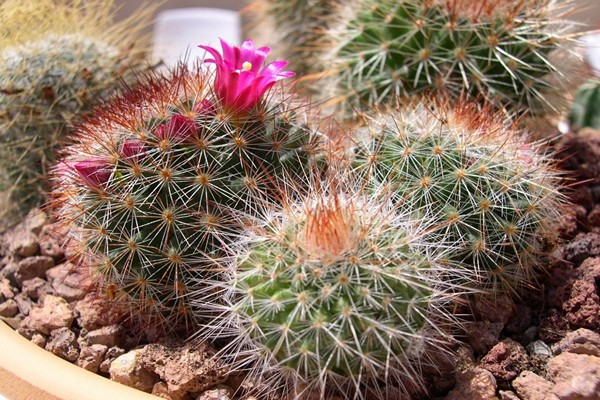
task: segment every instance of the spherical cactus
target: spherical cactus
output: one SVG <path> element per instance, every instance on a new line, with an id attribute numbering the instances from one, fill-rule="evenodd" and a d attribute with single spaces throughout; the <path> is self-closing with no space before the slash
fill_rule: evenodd
<path id="1" fill-rule="evenodd" d="M 490 0 L 475 2 L 471 0 L 363 0 L 343 17 L 346 25 L 336 24 L 330 34 L 335 45 L 326 62 L 333 69 L 330 93 L 349 98 L 349 106 L 359 109 L 428 91 L 441 92 L 457 97 L 466 93 L 476 98 L 482 98 L 508 107 L 512 110 L 538 113 L 558 107 L 546 99 L 549 93 L 561 94 L 568 78 L 564 73 L 554 87 L 546 79 L 557 71 L 564 71 L 565 62 L 553 60 L 556 51 L 574 43 L 567 34 L 573 23 L 564 20 L 555 0 Z"/>
<path id="2" fill-rule="evenodd" d="M 590 127 L 596 129 L 600 129 L 600 80 L 592 79 L 579 87 L 575 95 L 574 101 L 571 107 L 569 118 L 572 126 L 576 129 L 586 127 Z"/>
<path id="3" fill-rule="evenodd" d="M 296 191 L 292 184 L 282 196 L 282 205 L 265 204 L 262 213 L 237 243 L 238 255 L 229 271 L 231 280 L 220 285 L 229 304 L 221 319 L 210 323 L 215 337 L 232 336 L 232 341 L 222 351 L 223 357 L 231 357 L 239 368 L 248 368 L 250 380 L 271 390 L 281 389 L 283 398 L 301 398 L 313 391 L 323 399 L 330 391 L 345 398 L 363 398 L 367 392 L 374 393 L 380 398 L 389 398 L 393 395 L 407 396 L 422 388 L 422 366 L 429 361 L 424 349 L 431 344 L 439 353 L 442 336 L 440 325 L 452 319 L 444 309 L 454 295 L 463 289 L 460 283 L 442 278 L 452 270 L 451 264 L 442 265 L 428 253 L 432 245 L 423 242 L 424 226 L 409 219 L 380 191 L 361 191 L 361 181 L 338 174 L 330 174 L 326 179 L 314 178 L 307 192 Z M 197 303 L 205 307 L 204 291 L 197 296 Z"/>
<path id="4" fill-rule="evenodd" d="M 402 208 L 412 210 L 413 218 L 431 218 L 437 226 L 436 233 L 443 236 L 435 241 L 448 251 L 448 256 L 481 276 L 479 286 L 496 294 L 500 291 L 516 294 L 535 279 L 539 257 L 553 240 L 551 222 L 556 220 L 563 197 L 559 192 L 560 174 L 554 167 L 551 157 L 544 155 L 540 144 L 527 142 L 524 134 L 514 127 L 506 118 L 493 116 L 471 103 L 459 103 L 451 110 L 447 105 L 419 104 L 404 111 L 381 111 L 367 117 L 366 126 L 357 139 L 355 163 L 359 169 L 368 170 L 373 179 L 387 182 Z"/>
<path id="5" fill-rule="evenodd" d="M 121 80 L 133 81 L 135 70 L 145 68 L 144 55 L 148 48 L 146 41 L 139 34 L 149 22 L 150 10 L 141 12 L 120 23 L 112 25 L 114 1 L 90 1 L 38 0 L 26 2 L 7 0 L 0 5 L 1 34 L 0 49 L 0 186 L 1 197 L 0 213 L 12 223 L 16 216 L 41 203 L 43 191 L 47 189 L 43 180 L 47 169 L 54 160 L 53 151 L 58 147 L 67 127 L 71 125 L 78 114 L 87 112 L 99 99 L 115 91 Z"/>
<path id="6" fill-rule="evenodd" d="M 324 31 L 329 28 L 342 8 L 343 0 L 256 0 L 248 7 L 249 26 L 253 35 L 263 42 L 271 44 L 278 54 L 290 62 L 290 66 L 302 75 L 311 74 L 321 72 L 324 68 L 321 56 L 326 47 L 321 41 Z"/>
<path id="7" fill-rule="evenodd" d="M 195 319 L 189 313 L 186 296 L 192 278 L 209 277 L 217 273 L 218 261 L 228 247 L 230 236 L 239 228 L 231 217 L 235 209 L 250 212 L 254 206 L 249 195 L 268 197 L 281 174 L 305 167 L 317 150 L 318 134 L 307 125 L 306 109 L 288 99 L 278 100 L 273 92 L 265 100 L 262 95 L 278 80 L 292 74 L 281 70 L 286 63 L 278 62 L 262 68 L 268 49 L 254 49 L 252 41 L 246 41 L 242 49 L 224 44 L 224 59 L 212 48 L 217 65 L 216 84 L 206 69 L 190 70 L 181 65 L 169 77 L 151 76 L 142 84 L 101 108 L 74 132 L 74 142 L 57 168 L 55 194 L 59 205 L 57 218 L 68 224 L 72 234 L 83 247 L 81 266 L 91 268 L 96 274 L 98 284 L 127 306 L 133 316 L 159 323 L 167 330 L 180 328 Z"/>

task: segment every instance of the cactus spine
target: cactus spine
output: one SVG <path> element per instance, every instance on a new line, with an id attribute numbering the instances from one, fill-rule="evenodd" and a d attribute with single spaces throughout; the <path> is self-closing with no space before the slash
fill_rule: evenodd
<path id="1" fill-rule="evenodd" d="M 498 105 L 506 105 L 512 110 L 537 114 L 552 110 L 558 106 L 547 100 L 549 93 L 564 93 L 567 77 L 562 75 L 557 87 L 546 81 L 556 71 L 561 71 L 562 63 L 551 58 L 570 40 L 567 35 L 573 24 L 563 19 L 557 2 L 552 0 L 488 0 L 477 2 L 469 0 L 362 0 L 354 10 L 349 10 L 345 24 L 337 24 L 330 33 L 336 45 L 327 60 L 333 70 L 330 93 L 349 97 L 351 107 L 360 109 L 396 100 L 398 96 L 405 97 L 428 91 L 444 92 L 456 98 L 466 93 L 475 98 L 483 98 Z M 569 1 L 560 7 L 568 8 Z"/>
<path id="2" fill-rule="evenodd" d="M 305 109 L 290 101 L 277 101 L 273 94 L 246 115 L 242 116 L 225 111 L 216 98 L 206 70 L 198 68 L 192 71 L 181 65 L 168 77 L 152 76 L 144 83 L 95 112 L 73 135 L 74 142 L 57 169 L 55 195 L 60 206 L 58 219 L 70 225 L 71 232 L 82 245 L 83 266 L 91 267 L 95 271 L 99 285 L 125 304 L 134 316 L 159 324 L 167 331 L 185 327 L 185 323 L 196 321 L 189 311 L 187 296 L 192 278 L 209 278 L 217 274 L 219 257 L 223 255 L 233 234 L 239 227 L 232 220 L 233 209 L 252 211 L 251 192 L 257 197 L 266 196 L 283 170 L 292 171 L 309 162 L 315 150 L 317 137 L 306 123 Z"/>
<path id="3" fill-rule="evenodd" d="M 443 235 L 437 242 L 448 250 L 448 256 L 480 276 L 480 288 L 516 293 L 535 278 L 538 257 L 544 250 L 544 239 L 552 239 L 552 232 L 549 223 L 558 217 L 558 208 L 563 199 L 559 192 L 559 174 L 553 166 L 550 158 L 543 155 L 539 144 L 528 143 L 519 130 L 504 118 L 491 116 L 473 104 L 460 103 L 451 111 L 446 107 L 420 104 L 403 111 L 382 111 L 366 117 L 368 121 L 358 142 L 356 164 L 362 169 L 368 169 L 374 178 L 389 183 L 398 204 L 413 213 L 414 218 L 430 218 L 439 226 L 435 233 Z"/>
<path id="4" fill-rule="evenodd" d="M 0 188 L 2 195 L 0 211 L 5 222 L 16 222 L 15 217 L 40 204 L 46 187 L 43 178 L 54 159 L 54 151 L 59 146 L 67 127 L 71 126 L 78 114 L 85 113 L 101 98 L 114 91 L 122 79 L 132 82 L 134 69 L 141 69 L 144 64 L 143 56 L 148 46 L 139 33 L 149 22 L 150 10 L 141 12 L 120 23 L 112 25 L 114 1 L 93 1 L 39 0 L 25 2 L 6 0 L 0 6 L 1 31 L 0 48 Z"/>

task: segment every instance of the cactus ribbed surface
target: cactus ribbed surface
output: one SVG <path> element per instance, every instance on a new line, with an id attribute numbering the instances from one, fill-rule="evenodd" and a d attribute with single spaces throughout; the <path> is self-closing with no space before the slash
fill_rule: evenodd
<path id="1" fill-rule="evenodd" d="M 491 116 L 487 111 L 482 112 L 474 104 L 460 103 L 450 111 L 445 106 L 417 105 L 403 111 L 376 112 L 367 117 L 367 124 L 357 145 L 356 165 L 361 169 L 368 169 L 373 178 L 388 183 L 399 205 L 404 209 L 412 210 L 413 218 L 432 219 L 437 226 L 436 234 L 443 236 L 435 241 L 448 252 L 448 257 L 472 270 L 480 279 L 479 285 L 483 290 L 492 289 L 492 294 L 504 291 L 514 294 L 535 279 L 538 260 L 553 233 L 550 224 L 558 215 L 558 209 L 563 200 L 558 191 L 560 176 L 553 166 L 551 159 L 543 154 L 540 145 L 527 142 L 523 134 L 504 118 Z"/>
<path id="2" fill-rule="evenodd" d="M 346 26 L 336 25 L 330 33 L 336 46 L 327 60 L 332 69 L 332 94 L 349 97 L 349 105 L 355 108 L 363 108 L 396 100 L 398 96 L 408 96 L 429 91 L 441 91 L 455 97 L 468 94 L 474 98 L 485 99 L 519 112 L 523 111 L 535 114 L 551 110 L 556 106 L 546 99 L 550 93 L 561 94 L 568 76 L 562 76 L 558 86 L 550 85 L 546 79 L 557 71 L 563 71 L 564 63 L 553 60 L 554 51 L 563 49 L 569 38 L 566 34 L 574 24 L 561 18 L 571 2 L 560 3 L 553 0 L 485 0 L 477 2 L 470 0 L 362 0 L 349 17 L 341 16 L 346 19 Z"/>
<path id="3" fill-rule="evenodd" d="M 72 234 L 82 246 L 82 265 L 93 269 L 99 284 L 124 303 L 135 317 L 147 318 L 167 330 L 181 328 L 183 322 L 193 322 L 194 317 L 189 314 L 187 296 L 191 279 L 211 278 L 218 274 L 219 265 L 216 260 L 225 254 L 232 236 L 239 228 L 231 217 L 235 210 L 251 211 L 255 206 L 251 199 L 267 197 L 281 174 L 293 172 L 309 163 L 317 144 L 317 137 L 307 124 L 305 109 L 289 100 L 277 101 L 273 93 L 247 115 L 229 114 L 215 97 L 211 83 L 212 77 L 205 69 L 180 66 L 168 77 L 151 76 L 143 83 L 94 113 L 73 135 L 74 145 L 68 148 L 67 154 L 57 169 L 55 194 L 59 207 L 58 219 L 68 224 Z"/>
<path id="4" fill-rule="evenodd" d="M 29 208 L 39 206 L 43 199 L 43 191 L 47 190 L 44 179 L 48 167 L 54 160 L 54 151 L 59 147 L 68 127 L 72 125 L 78 115 L 88 112 L 93 105 L 114 92 L 122 80 L 133 81 L 134 71 L 145 68 L 143 57 L 148 45 L 138 35 L 141 29 L 148 24 L 149 12 L 142 12 L 118 24 L 112 24 L 113 1 L 86 1 L 38 0 L 27 2 L 8 0 L 0 4 L 0 18 L 3 22 L 0 50 L 0 191 L 2 196 L 0 210 L 5 223 L 18 221 L 17 215 L 27 213 Z"/>

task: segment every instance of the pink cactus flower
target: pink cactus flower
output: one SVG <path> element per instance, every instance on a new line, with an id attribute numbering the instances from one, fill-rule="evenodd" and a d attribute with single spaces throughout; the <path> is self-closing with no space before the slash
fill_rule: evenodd
<path id="1" fill-rule="evenodd" d="M 145 143 L 137 139 L 126 139 L 121 145 L 120 153 L 124 158 L 129 159 L 137 159 L 140 153 L 143 153 L 145 150 Z"/>
<path id="2" fill-rule="evenodd" d="M 216 67 L 215 92 L 223 107 L 228 111 L 238 114 L 245 114 L 254 108 L 260 101 L 265 93 L 279 80 L 295 76 L 294 72 L 282 70 L 289 64 L 281 60 L 275 61 L 263 66 L 265 60 L 270 51 L 270 47 L 261 47 L 256 49 L 253 40 L 245 40 L 241 47 L 232 46 L 221 39 L 221 44 L 223 56 L 214 48 L 209 46 L 198 46 L 212 55 L 214 59 L 206 59 L 205 63 L 214 63 Z"/>
<path id="3" fill-rule="evenodd" d="M 195 104 L 193 108 L 193 111 L 199 115 L 204 117 L 208 117 L 216 115 L 216 109 L 215 104 L 211 101 L 207 99 L 203 99 L 203 100 Z"/>
<path id="4" fill-rule="evenodd" d="M 166 124 L 161 124 L 156 127 L 155 134 L 160 141 L 166 139 L 178 141 L 183 141 L 197 134 L 197 127 L 194 119 L 182 115 L 174 114 Z"/>
<path id="5" fill-rule="evenodd" d="M 112 172 L 110 165 L 106 160 L 100 159 L 92 159 L 90 160 L 82 161 L 70 163 L 70 166 L 75 170 L 86 185 L 92 188 L 99 188 L 109 180 Z"/>

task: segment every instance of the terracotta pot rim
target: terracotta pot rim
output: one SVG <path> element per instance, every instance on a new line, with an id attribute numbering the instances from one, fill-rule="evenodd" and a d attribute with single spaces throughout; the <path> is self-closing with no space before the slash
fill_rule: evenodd
<path id="1" fill-rule="evenodd" d="M 129 400 L 160 400 L 161 398 L 129 387 L 105 378 L 76 366 L 56 356 L 32 343 L 10 328 L 5 322 L 0 320 L 0 367 L 34 387 L 63 400 L 104 400 L 108 399 Z M 2 394 L 0 389 L 0 399 Z"/>

